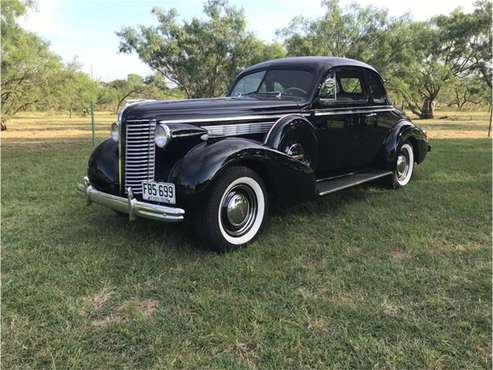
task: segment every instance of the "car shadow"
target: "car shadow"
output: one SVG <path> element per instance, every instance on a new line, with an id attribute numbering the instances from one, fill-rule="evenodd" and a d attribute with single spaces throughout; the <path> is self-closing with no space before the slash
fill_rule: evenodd
<path id="1" fill-rule="evenodd" d="M 134 250 L 140 250 L 159 244 L 160 248 L 195 258 L 199 256 L 215 253 L 207 250 L 200 240 L 197 240 L 190 222 L 176 223 L 167 223 L 139 218 L 133 222 L 129 222 L 127 215 L 119 215 L 101 206 L 95 205 L 89 207 L 85 216 L 86 226 L 90 228 L 89 232 L 100 236 L 104 239 L 115 234 Z M 372 188 L 382 188 L 379 184 L 371 184 L 363 184 L 303 203 L 286 206 L 276 206 L 271 209 L 271 222 L 267 223 L 266 227 L 259 238 L 260 241 L 271 233 L 276 231 L 277 222 L 283 223 L 290 218 L 329 217 L 334 216 L 344 207 L 350 204 L 367 201 L 369 197 L 379 197 L 383 192 L 371 191 Z"/>

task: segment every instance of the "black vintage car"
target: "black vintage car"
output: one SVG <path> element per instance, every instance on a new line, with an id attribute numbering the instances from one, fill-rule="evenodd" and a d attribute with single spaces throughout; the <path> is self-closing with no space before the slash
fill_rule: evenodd
<path id="1" fill-rule="evenodd" d="M 233 83 L 226 97 L 220 98 L 136 103 L 125 108 L 112 128 L 112 135 L 94 150 L 88 162 L 88 175 L 79 187 L 89 202 L 99 203 L 129 216 L 130 220 L 141 217 L 170 222 L 191 220 L 197 235 L 204 244 L 216 250 L 231 250 L 252 241 L 259 233 L 266 219 L 269 207 L 273 204 L 285 205 L 314 198 L 379 178 L 394 188 L 406 186 L 411 178 L 415 163 L 421 163 L 430 149 L 425 132 L 410 121 L 408 117 L 391 105 L 380 76 L 371 66 L 355 60 L 331 57 L 296 57 L 269 61 L 252 66 L 240 73 Z"/>

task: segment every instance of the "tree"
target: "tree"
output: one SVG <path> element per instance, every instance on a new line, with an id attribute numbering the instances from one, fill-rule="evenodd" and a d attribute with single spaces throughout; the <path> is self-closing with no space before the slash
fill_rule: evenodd
<path id="1" fill-rule="evenodd" d="M 252 35 L 246 31 L 246 21 L 243 11 L 228 5 L 227 1 L 211 0 L 205 4 L 204 9 L 206 20 L 195 19 L 178 23 L 176 10 L 165 11 L 155 7 L 152 12 L 158 18 L 159 26 L 140 26 L 136 28 L 128 27 L 123 28 L 117 35 L 121 38 L 120 51 L 127 53 L 136 52 L 143 61 L 169 81 L 181 88 L 189 98 L 198 97 L 211 97 L 223 94 L 231 80 L 241 69 L 266 56 L 275 57 L 284 54 L 282 48 L 274 44 L 272 48 L 266 46 Z"/>
<path id="2" fill-rule="evenodd" d="M 54 83 L 58 74 L 62 67 L 62 63 L 58 57 L 49 51 L 48 45 L 37 37 L 36 35 L 19 30 L 16 34 L 9 35 L 9 38 L 2 36 L 2 87 L 1 96 L 2 128 L 6 128 L 5 123 L 7 119 L 19 112 L 52 96 L 56 86 Z"/>
<path id="3" fill-rule="evenodd" d="M 144 92 L 146 88 L 146 86 L 142 77 L 138 75 L 134 74 L 129 74 L 126 80 L 122 79 L 114 80 L 107 84 L 107 86 L 111 91 L 116 100 L 115 112 L 118 112 L 122 103 L 128 98 L 137 94 Z"/>
<path id="4" fill-rule="evenodd" d="M 423 32 L 417 34 L 416 51 L 422 67 L 417 75 L 418 79 L 410 75 L 410 88 L 421 93 L 422 103 L 420 108 L 409 98 L 409 103 L 411 110 L 422 118 L 433 118 L 433 104 L 443 87 L 449 85 L 461 88 L 456 84 L 457 80 L 465 81 L 478 70 L 483 71 L 490 87 L 491 87 L 491 69 L 484 68 L 489 62 L 491 58 L 491 2 L 481 1 L 476 4 L 475 12 L 467 14 L 459 9 L 454 10 L 451 14 L 434 17 Z M 456 98 L 460 96 L 459 90 L 456 90 Z"/>
<path id="5" fill-rule="evenodd" d="M 456 106 L 459 111 L 460 111 L 471 105 L 484 105 L 489 104 L 488 98 L 485 94 L 487 88 L 479 75 L 469 75 L 462 78 L 452 78 L 447 84 L 440 99 L 450 106 Z"/>
<path id="6" fill-rule="evenodd" d="M 279 31 L 279 35 L 284 37 L 288 55 L 321 55 L 345 57 L 361 60 L 375 67 L 386 81 L 390 95 L 403 105 L 409 100 L 409 81 L 405 82 L 411 66 L 416 70 L 419 63 L 420 54 L 416 52 L 416 32 L 421 32 L 425 25 L 416 23 L 407 15 L 396 18 L 389 17 L 386 10 L 379 9 L 372 7 L 362 7 L 356 4 L 352 4 L 343 9 L 337 0 L 327 0 L 322 3 L 326 10 L 322 17 L 315 19 L 308 19 L 301 17 L 294 18 L 287 27 Z"/>
<path id="7" fill-rule="evenodd" d="M 489 0 L 480 0 L 475 3 L 475 9 L 471 16 L 472 20 L 471 26 L 475 31 L 476 36 L 474 39 L 471 46 L 474 52 L 473 55 L 474 61 L 472 69 L 479 74 L 480 74 L 485 84 L 489 86 L 491 93 L 492 83 L 492 62 L 491 58 L 492 54 L 492 2 Z"/>
<path id="8" fill-rule="evenodd" d="M 16 0 L 7 0 L 2 2 L 1 24 L 2 28 L 2 41 L 1 45 L 2 57 L 1 65 L 2 73 L 1 109 L 2 117 L 2 130 L 6 129 L 6 121 L 18 112 L 26 109 L 53 95 L 56 85 L 56 77 L 63 66 L 59 58 L 49 50 L 48 44 L 32 33 L 25 31 L 16 24 L 15 18 L 25 13 L 31 2 L 23 2 Z"/>
<path id="9" fill-rule="evenodd" d="M 2 57 L 1 65 L 2 71 L 1 109 L 2 117 L 2 130 L 6 129 L 6 121 L 18 112 L 31 108 L 67 110 L 71 116 L 73 109 L 82 111 L 87 109 L 97 96 L 98 83 L 94 81 L 86 74 L 80 71 L 80 66 L 76 60 L 65 66 L 57 55 L 50 51 L 49 44 L 33 33 L 23 30 L 16 22 L 16 18 L 25 14 L 33 2 L 29 0 L 3 0 L 1 4 L 2 8 L 1 20 L 2 34 L 2 41 L 1 45 Z"/>
<path id="10" fill-rule="evenodd" d="M 100 86 L 98 82 L 91 79 L 89 75 L 81 71 L 81 65 L 76 56 L 73 61 L 64 66 L 53 78 L 52 83 L 57 87 L 52 95 L 43 100 L 44 109 L 50 108 L 54 110 L 63 111 L 67 111 L 71 118 L 74 111 L 83 112 L 88 111 L 91 104 L 96 102 L 99 94 Z"/>
<path id="11" fill-rule="evenodd" d="M 402 107 L 407 108 L 422 118 L 432 118 L 436 99 L 452 79 L 464 78 L 476 70 L 485 76 L 491 87 L 491 2 L 487 0 L 478 0 L 474 13 L 466 14 L 459 9 L 446 16 L 438 16 L 427 22 L 415 22 L 408 15 L 396 18 L 389 17 L 386 11 L 370 7 L 363 7 L 353 4 L 343 10 L 337 0 L 325 0 L 322 4 L 326 9 L 325 14 L 318 19 L 294 18 L 286 28 L 280 31 L 280 35 L 284 36 L 288 55 L 328 55 L 346 57 L 362 60 L 375 67 L 387 82 L 387 87 Z"/>

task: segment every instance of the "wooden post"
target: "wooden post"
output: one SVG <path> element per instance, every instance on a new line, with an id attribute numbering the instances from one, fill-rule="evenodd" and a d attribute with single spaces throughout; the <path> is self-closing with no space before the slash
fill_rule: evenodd
<path id="1" fill-rule="evenodd" d="M 94 147 L 96 143 L 95 132 L 95 126 L 94 107 L 94 102 L 91 98 L 90 108 L 91 114 L 91 119 L 92 137 L 92 146 Z M 90 75 L 92 81 L 93 79 L 93 74 L 92 65 L 90 68 Z"/>
<path id="2" fill-rule="evenodd" d="M 490 107 L 490 117 L 488 131 L 488 137 L 490 137 L 491 133 L 492 124 L 492 120 L 493 110 L 491 106 Z"/>
<path id="3" fill-rule="evenodd" d="M 91 114 L 91 118 L 92 134 L 92 142 L 93 148 L 95 145 L 95 125 L 94 108 L 94 104 L 92 101 L 90 105 Z"/>

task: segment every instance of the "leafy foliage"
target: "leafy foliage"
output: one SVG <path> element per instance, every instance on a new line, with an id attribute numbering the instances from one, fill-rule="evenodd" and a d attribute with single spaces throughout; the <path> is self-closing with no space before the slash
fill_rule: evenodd
<path id="1" fill-rule="evenodd" d="M 222 0 L 210 0 L 204 4 L 204 18 L 179 21 L 176 10 L 152 9 L 159 23 L 155 26 L 125 27 L 116 33 L 120 38 L 120 52 L 135 53 L 156 72 L 145 78 L 130 73 L 127 78 L 104 83 L 95 81 L 82 71 L 77 59 L 65 65 L 59 57 L 50 51 L 48 43 L 33 33 L 25 31 L 15 21 L 33 6 L 33 0 L 3 0 L 1 4 L 2 50 L 2 124 L 19 111 L 30 109 L 67 111 L 71 117 L 73 111 L 86 112 L 93 103 L 100 109 L 118 110 L 125 100 L 131 98 L 164 99 L 170 97 L 212 97 L 224 94 L 235 75 L 246 66 L 287 55 L 334 55 L 362 60 L 375 67 L 384 77 L 390 95 L 395 104 L 403 109 L 408 109 L 422 118 L 432 117 L 435 104 L 437 100 L 463 108 L 469 105 L 490 103 L 492 74 L 491 55 L 491 0 L 477 0 L 473 13 L 465 13 L 458 9 L 447 15 L 435 17 L 426 22 L 416 22 L 409 15 L 390 17 L 386 10 L 354 4 L 343 8 L 337 0 L 323 0 L 325 14 L 316 19 L 297 17 L 278 33 L 285 44 L 263 42 L 248 31 L 244 12 Z"/>
<path id="2" fill-rule="evenodd" d="M 455 79 L 461 79 L 474 74 L 481 74 L 491 88 L 491 2 L 482 0 L 476 3 L 476 7 L 473 13 L 467 14 L 458 9 L 447 16 L 436 17 L 427 22 L 415 22 L 407 16 L 396 18 L 389 17 L 386 11 L 370 7 L 362 7 L 354 3 L 344 10 L 337 0 L 326 0 L 322 3 L 327 12 L 319 19 L 294 18 L 287 27 L 278 33 L 284 37 L 288 55 L 331 55 L 347 57 L 362 60 L 376 67 L 381 73 L 386 81 L 391 94 L 400 105 L 409 109 L 422 118 L 433 118 L 433 106 L 442 89 Z"/>
<path id="3" fill-rule="evenodd" d="M 230 81 L 243 68 L 249 65 L 267 59 L 281 56 L 285 53 L 280 45 L 266 45 L 246 31 L 246 21 L 243 11 L 228 5 L 225 1 L 211 0 L 204 5 L 205 20 L 194 19 L 180 23 L 177 19 L 177 13 L 174 9 L 167 11 L 157 8 L 153 9 L 153 13 L 159 22 L 158 26 L 140 26 L 136 28 L 126 27 L 117 33 L 121 40 L 120 51 L 128 53 L 135 51 L 141 59 L 167 79 L 180 87 L 188 97 L 209 97 L 224 94 Z"/>

